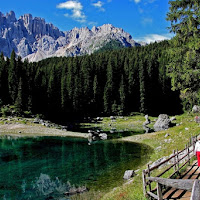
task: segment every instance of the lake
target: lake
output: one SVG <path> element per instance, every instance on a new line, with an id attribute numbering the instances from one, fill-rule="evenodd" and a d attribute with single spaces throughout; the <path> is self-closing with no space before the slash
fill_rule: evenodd
<path id="1" fill-rule="evenodd" d="M 40 200 L 53 198 L 58 199 L 63 199 L 63 193 L 68 191 L 70 187 L 85 186 L 91 190 L 97 191 L 102 190 L 106 191 L 115 187 L 123 183 L 123 175 L 126 169 L 136 169 L 141 165 L 146 163 L 149 158 L 149 154 L 151 150 L 148 146 L 135 143 L 119 142 L 110 140 L 106 141 L 99 141 L 91 145 L 88 145 L 88 141 L 85 139 L 62 137 L 40 137 L 28 138 L 5 136 L 0 138 L 0 199 L 9 200 L 13 199 L 16 200 L 35 199 Z"/>

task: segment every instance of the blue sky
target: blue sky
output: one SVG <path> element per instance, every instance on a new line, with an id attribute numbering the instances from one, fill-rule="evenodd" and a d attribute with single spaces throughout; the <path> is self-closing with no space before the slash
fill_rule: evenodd
<path id="1" fill-rule="evenodd" d="M 168 4 L 168 0 L 27 0 L 9 0 L 1 2 L 0 11 L 5 14 L 11 10 L 15 12 L 18 19 L 22 14 L 31 13 L 35 17 L 43 17 L 48 23 L 52 23 L 61 30 L 65 31 L 73 29 L 75 27 L 87 27 L 91 28 L 94 26 L 100 26 L 107 23 L 112 24 L 116 27 L 123 28 L 127 32 L 131 34 L 134 40 L 150 42 L 156 40 L 166 39 L 172 37 L 167 28 L 171 24 L 165 20 L 169 5 Z"/>

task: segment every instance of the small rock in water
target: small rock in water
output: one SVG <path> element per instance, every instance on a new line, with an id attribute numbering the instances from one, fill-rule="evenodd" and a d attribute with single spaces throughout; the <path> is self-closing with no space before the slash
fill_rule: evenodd
<path id="1" fill-rule="evenodd" d="M 177 119 L 175 118 L 177 117 L 171 117 L 170 120 L 171 122 Z"/>
<path id="2" fill-rule="evenodd" d="M 99 135 L 100 139 L 103 140 L 107 140 L 107 134 L 106 133 L 102 133 L 100 134 Z"/>

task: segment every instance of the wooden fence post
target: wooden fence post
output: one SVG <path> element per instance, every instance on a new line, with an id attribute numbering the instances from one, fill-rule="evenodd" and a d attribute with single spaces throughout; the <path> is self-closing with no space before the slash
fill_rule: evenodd
<path id="1" fill-rule="evenodd" d="M 190 200 L 199 200 L 200 198 L 200 184 L 198 180 L 195 180 L 194 184 L 193 185 L 191 196 Z"/>
<path id="2" fill-rule="evenodd" d="M 147 196 L 147 188 L 146 177 L 146 173 L 144 169 L 142 172 L 143 188 L 143 193 L 146 198 Z"/>
<path id="3" fill-rule="evenodd" d="M 150 165 L 148 163 L 148 176 L 149 178 L 151 173 L 150 172 Z M 151 192 L 151 182 L 149 182 L 149 189 Z"/>
<path id="4" fill-rule="evenodd" d="M 195 144 L 195 140 L 193 136 L 192 137 L 192 142 L 193 152 L 194 154 Z"/>
<path id="5" fill-rule="evenodd" d="M 175 154 L 176 156 L 176 152 L 177 151 L 173 150 L 174 158 L 174 172 L 176 172 L 176 167 L 177 169 L 176 164 L 176 158 Z"/>
<path id="6" fill-rule="evenodd" d="M 189 151 L 191 151 L 189 149 L 190 145 L 188 143 L 187 150 L 188 157 L 189 163 L 188 161 L 189 165 L 191 164 L 190 161 L 190 155 Z"/>
<path id="7" fill-rule="evenodd" d="M 161 186 L 158 182 L 157 185 L 157 192 L 158 200 L 163 200 L 162 191 Z"/>
<path id="8" fill-rule="evenodd" d="M 179 153 L 177 148 L 176 156 L 177 160 L 176 158 L 177 162 L 177 173 L 179 174 L 180 173 L 179 170 L 179 156 L 178 155 Z"/>

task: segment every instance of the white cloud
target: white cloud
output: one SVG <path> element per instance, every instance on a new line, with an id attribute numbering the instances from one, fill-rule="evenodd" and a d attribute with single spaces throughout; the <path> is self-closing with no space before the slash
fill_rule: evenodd
<path id="1" fill-rule="evenodd" d="M 146 18 L 148 17 L 142 19 L 142 23 L 143 25 L 152 24 L 153 20 L 152 18 Z"/>
<path id="2" fill-rule="evenodd" d="M 103 7 L 103 2 L 102 1 L 98 1 L 98 2 L 92 4 L 93 6 L 100 9 L 101 11 L 105 11 L 105 9 Z"/>
<path id="3" fill-rule="evenodd" d="M 58 4 L 57 7 L 57 8 L 61 9 L 65 9 L 73 11 L 72 12 L 72 13 L 70 16 L 67 12 L 65 15 L 67 17 L 71 17 L 75 20 L 81 23 L 85 23 L 86 21 L 86 17 L 84 13 L 82 12 L 83 8 L 82 4 L 80 2 L 72 0 L 68 0 L 70 1 L 67 1 L 63 3 Z"/>
<path id="4" fill-rule="evenodd" d="M 136 4 L 142 1 L 140 0 L 130 0 L 128 1 L 135 2 Z"/>
<path id="5" fill-rule="evenodd" d="M 157 0 L 149 0 L 149 3 L 153 3 Z"/>
<path id="6" fill-rule="evenodd" d="M 172 38 L 174 36 L 171 34 L 160 35 L 158 34 L 148 34 L 150 35 L 146 35 L 146 36 L 135 39 L 135 40 L 140 41 L 141 41 L 145 42 L 149 44 L 150 43 L 152 43 L 156 41 L 159 42 L 159 41 L 168 40 Z"/>
<path id="7" fill-rule="evenodd" d="M 69 0 L 71 1 L 69 1 L 62 3 L 58 4 L 57 7 L 57 8 L 61 8 L 61 9 L 65 8 L 66 9 L 73 9 L 82 10 L 83 7 L 80 2 Z"/>

